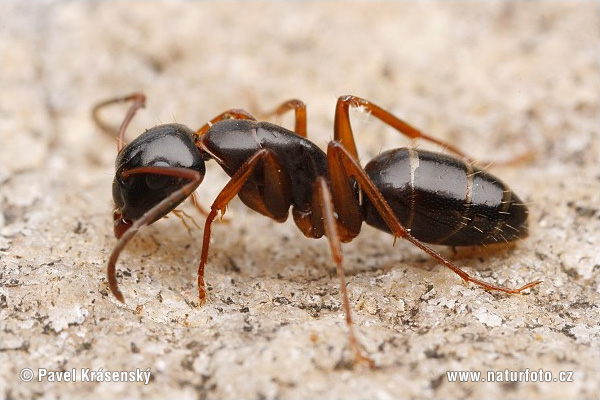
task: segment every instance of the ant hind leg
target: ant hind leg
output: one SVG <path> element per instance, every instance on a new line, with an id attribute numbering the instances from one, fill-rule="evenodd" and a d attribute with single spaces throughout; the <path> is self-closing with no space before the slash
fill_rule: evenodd
<path id="1" fill-rule="evenodd" d="M 386 200 L 358 162 L 349 151 L 345 149 L 343 145 L 333 140 L 329 145 L 328 150 L 344 167 L 348 175 L 354 177 L 363 191 L 372 203 L 395 237 L 399 237 L 407 240 L 434 258 L 437 262 L 451 270 L 458 275 L 465 281 L 474 283 L 486 289 L 491 290 L 499 291 L 510 294 L 518 294 L 527 289 L 543 282 L 539 280 L 528 283 L 519 288 L 515 289 L 493 285 L 472 277 L 435 251 L 409 234 L 407 230 L 403 227 L 396 217 Z"/>
<path id="2" fill-rule="evenodd" d="M 509 166 L 529 161 L 535 157 L 535 151 L 530 150 L 504 161 L 492 161 L 476 160 L 470 157 L 455 147 L 448 143 L 432 137 L 377 105 L 365 99 L 355 96 L 348 95 L 339 97 L 336 106 L 334 125 L 334 140 L 341 142 L 351 155 L 358 159 L 358 155 L 349 117 L 349 107 L 359 108 L 363 108 L 372 115 L 380 120 L 400 133 L 412 139 L 421 139 L 437 145 L 444 149 L 458 156 L 462 159 L 469 163 L 482 166 L 491 165 L 500 165 Z"/>
<path id="3" fill-rule="evenodd" d="M 339 97 L 337 102 L 334 120 L 334 139 L 342 144 L 355 159 L 359 159 L 349 117 L 349 107 L 359 108 L 363 108 L 372 115 L 407 137 L 415 139 L 419 138 L 438 145 L 471 162 L 475 161 L 453 146 L 428 135 L 401 119 L 377 105 L 369 101 L 359 97 L 351 95 L 347 95 Z"/>

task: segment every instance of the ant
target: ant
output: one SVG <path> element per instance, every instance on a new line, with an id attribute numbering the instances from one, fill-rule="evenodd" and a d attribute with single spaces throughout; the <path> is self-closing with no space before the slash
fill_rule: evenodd
<path id="1" fill-rule="evenodd" d="M 528 209 L 507 185 L 491 174 L 474 166 L 474 161 L 452 146 L 429 136 L 370 101 L 354 96 L 339 96 L 335 109 L 334 138 L 328 145 L 326 153 L 307 139 L 306 106 L 301 100 L 288 100 L 267 115 L 278 116 L 292 110 L 295 114 L 295 130 L 291 131 L 275 124 L 257 121 L 250 113 L 240 109 L 231 109 L 218 115 L 196 131 L 175 123 L 151 127 L 126 146 L 124 139 L 126 129 L 137 111 L 145 106 L 146 97 L 141 92 L 100 102 L 93 110 L 94 121 L 104 130 L 109 128 L 99 117 L 99 110 L 114 103 L 132 102 L 117 134 L 116 172 L 112 187 L 114 203 L 114 234 L 119 239 L 110 256 L 107 269 L 110 290 L 119 301 L 124 302 L 115 274 L 115 266 L 120 253 L 141 227 L 151 224 L 171 212 L 198 188 L 205 176 L 205 161 L 215 160 L 231 178 L 215 199 L 206 218 L 198 277 L 199 300 L 202 305 L 206 299 L 204 272 L 210 247 L 211 224 L 219 212 L 224 213 L 229 202 L 237 195 L 246 206 L 279 222 L 284 222 L 288 217 L 290 206 L 295 224 L 309 238 L 327 237 L 339 280 L 350 344 L 357 360 L 373 364 L 362 352 L 354 332 L 344 273 L 341 243 L 350 241 L 359 234 L 363 221 L 376 228 L 408 241 L 460 276 L 466 282 L 472 282 L 486 289 L 515 295 L 542 282 L 534 281 L 516 289 L 493 285 L 470 276 L 424 243 L 452 246 L 470 246 L 513 241 L 527 236 Z M 439 145 L 457 156 L 408 148 L 398 148 L 382 152 L 364 167 L 360 165 L 349 117 L 349 107 L 361 108 L 402 134 L 414 139 L 419 138 Z"/>

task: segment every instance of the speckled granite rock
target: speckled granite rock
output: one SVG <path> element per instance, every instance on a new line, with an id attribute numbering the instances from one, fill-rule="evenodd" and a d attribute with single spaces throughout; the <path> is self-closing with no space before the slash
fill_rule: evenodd
<path id="1" fill-rule="evenodd" d="M 599 387 L 599 213 L 598 126 L 600 80 L 598 74 L 599 9 L 594 2 L 337 3 L 189 2 L 35 2 L 2 1 L 1 188 L 0 244 L 2 331 L 1 394 L 6 398 L 391 398 L 598 399 Z M 533 147 L 538 152 L 535 161 L 510 168 L 493 168 L 531 207 L 531 237 L 509 248 L 438 249 L 472 274 L 493 283 L 514 286 L 539 278 L 545 283 L 521 296 L 506 296 L 463 285 L 460 279 L 409 245 L 367 227 L 356 241 L 344 246 L 349 291 L 359 337 L 378 369 L 348 368 L 349 352 L 337 281 L 326 242 L 306 240 L 291 221 L 279 225 L 247 210 L 238 200 L 230 206 L 227 223 L 215 225 L 207 277 L 211 299 L 203 309 L 195 307 L 195 267 L 199 259 L 201 230 L 187 231 L 177 218 L 166 219 L 142 231 L 122 256 L 117 269 L 127 305 L 119 304 L 107 291 L 104 268 L 113 245 L 110 190 L 116 145 L 93 126 L 89 112 L 95 101 L 141 89 L 149 98 L 148 108 L 133 121 L 129 137 L 156 123 L 176 121 L 196 128 L 225 108 L 248 107 L 255 98 L 265 109 L 293 96 L 305 100 L 309 108 L 309 137 L 323 147 L 332 136 L 333 109 L 337 95 L 356 94 L 372 100 L 477 158 L 502 160 Z M 410 144 L 377 121 L 356 113 L 354 124 L 363 161 L 385 148 Z M 450 382 L 448 371 L 500 372 L 541 370 L 573 382 Z M 95 371 L 145 371 L 151 369 L 150 382 L 81 382 Z M 207 207 L 225 183 L 227 177 L 212 164 L 198 194 Z M 77 372 L 77 382 L 38 382 L 39 370 Z M 104 115 L 118 124 L 125 110 L 115 107 Z M 33 382 L 22 382 L 18 376 L 25 367 L 34 371 Z"/>

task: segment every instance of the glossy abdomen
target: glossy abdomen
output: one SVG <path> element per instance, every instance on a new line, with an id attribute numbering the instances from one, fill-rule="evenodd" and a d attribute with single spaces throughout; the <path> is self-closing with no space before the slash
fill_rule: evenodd
<path id="1" fill-rule="evenodd" d="M 386 199 L 401 223 L 416 238 L 427 243 L 455 246 L 476 245 L 510 241 L 527 236 L 527 208 L 521 201 L 504 183 L 494 176 L 453 157 L 437 153 L 404 148 L 391 150 L 381 154 L 368 163 L 365 170 Z M 390 231 L 369 200 L 365 197 L 363 204 L 366 223 L 386 232 Z"/>

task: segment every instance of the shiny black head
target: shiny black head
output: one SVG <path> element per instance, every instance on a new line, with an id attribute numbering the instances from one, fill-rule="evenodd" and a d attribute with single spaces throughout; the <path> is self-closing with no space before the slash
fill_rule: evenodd
<path id="1" fill-rule="evenodd" d="M 194 143 L 194 132 L 181 124 L 167 124 L 154 127 L 146 131 L 126 146 L 122 150 L 117 156 L 115 164 L 116 172 L 112 190 L 115 207 L 113 214 L 115 235 L 118 239 L 135 221 L 171 194 L 189 183 L 188 179 L 149 173 L 142 173 L 134 174 L 124 178 L 123 173 L 132 169 L 142 167 L 183 167 L 199 172 L 203 177 L 205 173 L 205 166 L 203 158 Z M 180 204 L 175 203 L 161 215 L 157 219 L 167 214 Z"/>

